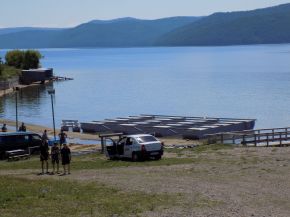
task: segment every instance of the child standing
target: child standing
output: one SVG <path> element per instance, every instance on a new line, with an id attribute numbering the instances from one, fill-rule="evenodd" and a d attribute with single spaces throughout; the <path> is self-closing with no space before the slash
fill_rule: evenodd
<path id="1" fill-rule="evenodd" d="M 51 149 L 51 157 L 53 169 L 52 175 L 53 174 L 55 173 L 55 163 L 57 167 L 57 174 L 59 174 L 59 159 L 60 151 L 57 143 L 54 143 L 53 147 Z"/>

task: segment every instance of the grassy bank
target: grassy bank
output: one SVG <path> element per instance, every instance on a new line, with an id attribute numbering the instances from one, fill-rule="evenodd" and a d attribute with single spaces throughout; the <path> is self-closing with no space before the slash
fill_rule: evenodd
<path id="1" fill-rule="evenodd" d="M 105 169 L 119 167 L 136 167 L 157 166 L 161 166 L 168 165 L 166 166 L 174 165 L 192 163 L 195 161 L 191 158 L 164 158 L 158 161 L 153 160 L 149 161 L 140 162 L 136 162 L 117 160 L 113 161 L 111 160 L 107 160 L 103 155 L 94 153 L 89 155 L 83 156 L 73 157 L 72 159 L 71 166 L 73 170 L 94 169 Z M 0 161 L 0 170 L 26 169 L 40 169 L 40 161 L 38 156 L 34 156 L 28 160 L 10 162 L 4 161 Z"/>
<path id="2" fill-rule="evenodd" d="M 71 165 L 74 170 L 97 169 L 106 169 L 118 167 L 136 167 L 159 166 L 167 166 L 184 164 L 197 163 L 204 160 L 208 160 L 208 159 L 197 155 L 203 153 L 211 153 L 225 150 L 234 148 L 230 145 L 203 145 L 195 148 L 189 149 L 165 149 L 165 155 L 170 154 L 174 154 L 174 156 L 165 157 L 158 161 L 154 160 L 139 162 L 132 162 L 129 160 L 108 160 L 104 155 L 99 153 L 95 153 L 79 156 L 73 156 L 72 160 Z M 9 162 L 5 161 L 0 161 L 0 169 L 6 170 L 21 169 L 39 169 L 40 165 L 39 156 L 33 156 L 29 160 Z M 192 157 L 196 156 L 198 157 Z"/>
<path id="3" fill-rule="evenodd" d="M 290 148 L 286 147 L 274 148 L 249 148 L 243 147 L 237 148 L 225 145 L 208 145 L 190 149 L 167 149 L 163 160 L 157 161 L 136 162 L 124 161 L 110 161 L 100 154 L 92 154 L 74 157 L 72 163 L 72 173 L 66 176 L 50 175 L 36 175 L 40 170 L 40 162 L 37 156 L 30 159 L 14 162 L 0 161 L 0 217 L 29 216 L 108 216 L 112 217 L 123 216 L 157 217 L 166 216 L 176 217 L 183 216 L 187 217 L 198 216 L 229 216 L 233 217 L 248 216 L 290 216 L 290 185 L 289 164 Z"/>
<path id="4" fill-rule="evenodd" d="M 0 212 L 2 217 L 19 216 L 25 217 L 50 216 L 93 216 L 120 216 L 138 216 L 138 214 L 148 210 L 152 211 L 160 206 L 167 207 L 174 202 L 173 196 L 152 194 L 150 195 L 138 192 L 134 192 L 128 193 L 96 183 L 83 184 L 71 181 L 37 180 L 30 181 L 20 178 L 0 177 Z"/>

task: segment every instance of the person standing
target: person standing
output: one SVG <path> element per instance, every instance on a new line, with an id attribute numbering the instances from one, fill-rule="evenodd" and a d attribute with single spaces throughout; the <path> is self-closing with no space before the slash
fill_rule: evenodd
<path id="1" fill-rule="evenodd" d="M 5 122 L 2 127 L 2 132 L 7 132 L 7 128 Z"/>
<path id="2" fill-rule="evenodd" d="M 63 145 L 63 148 L 61 150 L 62 163 L 63 167 L 64 170 L 63 175 L 70 174 L 70 168 L 71 156 L 71 152 L 69 148 L 65 142 Z"/>
<path id="3" fill-rule="evenodd" d="M 57 174 L 59 174 L 59 159 L 60 151 L 57 143 L 55 142 L 52 148 L 51 149 L 51 157 L 53 169 L 52 175 L 53 174 L 55 173 L 55 163 L 57 167 Z"/>
<path id="4" fill-rule="evenodd" d="M 40 146 L 40 157 L 42 172 L 41 174 L 43 175 L 44 173 L 44 164 L 46 164 L 46 172 L 48 175 L 48 164 L 49 150 L 48 143 L 46 142 L 42 142 Z"/>
<path id="5" fill-rule="evenodd" d="M 41 138 L 42 140 L 42 142 L 44 142 L 48 143 L 49 138 L 48 137 L 46 128 L 43 133 Z"/>
<path id="6" fill-rule="evenodd" d="M 59 134 L 60 143 L 60 147 L 62 147 L 62 145 L 66 143 L 67 134 L 62 130 L 61 131 Z"/>
<path id="7" fill-rule="evenodd" d="M 19 131 L 26 132 L 26 127 L 22 121 L 22 125 L 19 127 Z"/>

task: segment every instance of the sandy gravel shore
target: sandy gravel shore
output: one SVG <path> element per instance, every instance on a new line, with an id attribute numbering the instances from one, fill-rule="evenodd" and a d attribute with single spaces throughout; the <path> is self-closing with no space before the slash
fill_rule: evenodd
<path id="1" fill-rule="evenodd" d="M 53 129 L 45 126 L 38 125 L 26 123 L 25 124 L 28 131 L 36 132 L 37 133 L 42 134 L 45 129 L 47 130 L 49 136 L 53 136 Z M 96 139 L 98 136 L 95 134 L 86 134 L 74 132 L 66 132 L 69 138 L 73 138 L 86 139 L 90 140 L 91 139 Z M 12 120 L 2 119 L 0 119 L 0 123 L 2 124 L 5 123 L 10 126 L 14 127 L 16 126 L 16 122 Z M 60 129 L 56 129 L 56 134 L 58 135 L 60 131 Z"/>
<path id="2" fill-rule="evenodd" d="M 191 145 L 196 144 L 194 145 L 201 143 L 198 141 L 186 140 L 179 138 L 169 137 L 171 138 L 165 137 L 167 138 L 160 138 L 160 140 L 165 143 L 164 144 L 168 146 L 175 145 Z M 94 134 L 81 133 L 75 132 L 66 132 L 67 135 L 69 139 L 73 139 L 90 140 L 99 140 L 99 135 L 98 133 Z M 45 126 L 37 125 L 33 124 L 25 123 L 26 126 L 28 131 L 30 131 L 38 133 L 41 135 L 46 128 L 47 131 L 49 136 L 52 137 L 53 135 L 53 129 Z M 4 119 L 0 119 L 0 124 L 6 123 L 9 126 L 15 127 L 16 123 L 15 121 L 11 120 Z M 56 132 L 57 136 L 60 131 L 60 129 L 56 129 Z"/>

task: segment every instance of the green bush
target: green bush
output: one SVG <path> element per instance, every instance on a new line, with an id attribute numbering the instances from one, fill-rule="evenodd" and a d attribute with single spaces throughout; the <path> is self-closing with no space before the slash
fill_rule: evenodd
<path id="1" fill-rule="evenodd" d="M 6 63 L 8 66 L 12 66 L 18 69 L 34 69 L 40 67 L 40 60 L 42 57 L 42 56 L 39 51 L 35 50 L 28 50 L 24 51 L 20 50 L 11 50 L 13 51 L 8 51 L 5 56 Z"/>
<path id="2" fill-rule="evenodd" d="M 20 72 L 20 70 L 15 68 L 15 67 L 8 66 L 3 64 L 0 64 L 0 80 L 2 80 L 10 78 L 15 76 L 19 76 Z"/>

